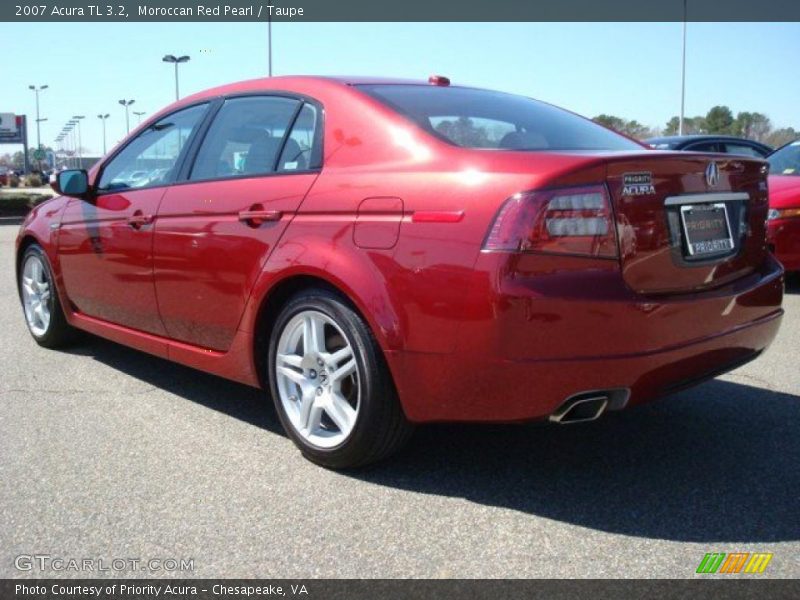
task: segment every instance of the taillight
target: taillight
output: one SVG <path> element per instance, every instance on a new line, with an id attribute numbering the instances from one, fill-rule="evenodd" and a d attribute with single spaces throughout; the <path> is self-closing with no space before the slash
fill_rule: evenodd
<path id="1" fill-rule="evenodd" d="M 528 192 L 516 194 L 507 200 L 497 215 L 484 243 L 484 249 L 492 251 L 521 251 L 553 253 L 608 258 L 617 258 L 618 252 L 613 213 L 606 185 L 595 185 Z"/>

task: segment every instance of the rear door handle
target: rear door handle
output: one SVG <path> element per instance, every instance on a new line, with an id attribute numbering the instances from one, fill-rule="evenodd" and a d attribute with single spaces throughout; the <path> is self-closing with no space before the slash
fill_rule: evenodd
<path id="1" fill-rule="evenodd" d="M 152 223 L 154 219 L 153 215 L 145 215 L 141 210 L 137 210 L 129 217 L 128 217 L 127 221 L 130 227 L 137 230 L 144 226 Z"/>
<path id="2" fill-rule="evenodd" d="M 238 212 L 238 219 L 251 227 L 257 227 L 266 222 L 270 222 L 279 221 L 282 217 L 282 211 L 268 210 L 264 209 L 262 205 L 257 204 L 250 207 L 249 209 Z"/>

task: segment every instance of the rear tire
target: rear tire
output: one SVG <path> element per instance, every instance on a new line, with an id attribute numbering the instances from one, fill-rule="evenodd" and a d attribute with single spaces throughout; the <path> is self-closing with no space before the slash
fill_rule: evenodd
<path id="1" fill-rule="evenodd" d="M 73 341 L 75 331 L 66 321 L 54 282 L 54 278 L 50 264 L 44 251 L 38 244 L 32 244 L 25 249 L 20 265 L 18 287 L 24 314 L 29 331 L 38 345 L 48 348 L 55 348 L 63 346 Z"/>
<path id="2" fill-rule="evenodd" d="M 398 450 L 411 436 L 412 426 L 405 417 L 379 346 L 364 320 L 336 294 L 322 289 L 310 289 L 295 295 L 282 309 L 271 332 L 267 367 L 271 394 L 284 429 L 306 458 L 324 467 L 339 469 L 358 467 L 384 459 Z"/>

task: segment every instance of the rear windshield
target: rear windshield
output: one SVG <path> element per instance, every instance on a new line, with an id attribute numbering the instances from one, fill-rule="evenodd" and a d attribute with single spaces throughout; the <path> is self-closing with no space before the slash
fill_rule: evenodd
<path id="1" fill-rule="evenodd" d="M 472 148 L 519 150 L 641 150 L 641 146 L 626 138 L 583 118 L 545 103 L 521 96 L 479 89 L 437 86 L 394 84 L 371 84 L 357 86 L 362 91 L 412 120 L 425 130 L 458 146 Z"/>
<path id="2" fill-rule="evenodd" d="M 770 173 L 773 174 L 800 176 L 800 139 L 783 147 L 766 158 L 770 164 Z"/>

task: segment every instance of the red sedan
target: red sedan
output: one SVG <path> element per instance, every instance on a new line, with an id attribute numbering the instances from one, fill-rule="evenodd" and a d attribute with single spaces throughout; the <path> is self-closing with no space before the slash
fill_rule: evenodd
<path id="1" fill-rule="evenodd" d="M 766 248 L 767 166 L 763 160 L 735 156 L 653 151 L 576 115 L 530 98 L 452 85 L 443 76 L 429 82 L 291 77 L 243 82 L 199 93 L 167 108 L 134 131 L 91 171 L 63 171 L 53 183 L 59 196 L 33 210 L 19 233 L 17 274 L 26 321 L 36 342 L 50 348 L 64 343 L 77 328 L 215 374 L 268 390 L 289 435 L 309 459 L 330 467 L 352 467 L 385 457 L 406 441 L 414 424 L 438 421 L 514 422 L 548 418 L 561 423 L 582 421 L 672 392 L 733 368 L 759 355 L 775 337 L 782 315 L 783 270 Z"/>
<path id="2" fill-rule="evenodd" d="M 787 271 L 800 271 L 800 139 L 779 149 L 768 157 L 770 164 L 769 186 L 770 190 L 770 205 L 768 227 L 768 237 L 770 246 Z"/>

